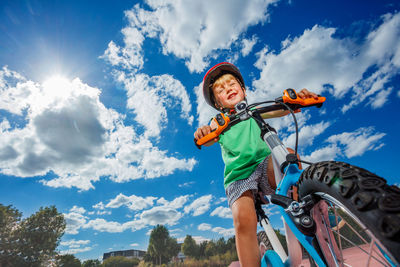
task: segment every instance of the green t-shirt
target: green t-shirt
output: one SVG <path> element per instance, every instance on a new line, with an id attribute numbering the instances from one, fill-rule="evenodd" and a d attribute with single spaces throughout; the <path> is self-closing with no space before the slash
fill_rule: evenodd
<path id="1" fill-rule="evenodd" d="M 231 127 L 228 131 L 221 135 L 218 142 L 220 143 L 222 153 L 222 157 L 225 164 L 224 177 L 224 185 L 225 189 L 233 182 L 242 179 L 248 178 L 255 170 L 258 164 L 260 163 L 271 153 L 268 147 L 261 138 L 261 130 L 254 119 L 251 118 L 241 122 Z"/>

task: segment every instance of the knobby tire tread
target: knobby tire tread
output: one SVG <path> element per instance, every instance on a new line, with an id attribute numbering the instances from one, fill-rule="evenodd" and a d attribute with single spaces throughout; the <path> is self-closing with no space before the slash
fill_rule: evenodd
<path id="1" fill-rule="evenodd" d="M 391 254 L 396 260 L 398 265 L 400 262 L 400 189 L 396 186 L 390 186 L 386 184 L 386 180 L 366 170 L 346 163 L 333 161 L 327 161 L 314 164 L 305 169 L 299 180 L 299 199 L 313 193 L 320 192 L 326 193 L 340 202 L 362 222 Z"/>

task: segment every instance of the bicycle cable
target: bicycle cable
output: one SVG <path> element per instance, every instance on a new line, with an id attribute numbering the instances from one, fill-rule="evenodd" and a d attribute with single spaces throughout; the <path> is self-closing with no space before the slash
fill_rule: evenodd
<path id="1" fill-rule="evenodd" d="M 295 143 L 295 155 L 299 155 L 297 154 L 298 146 L 298 125 L 297 120 L 295 116 L 294 111 L 285 103 L 281 101 L 277 100 L 273 101 L 267 101 L 251 104 L 247 107 L 249 109 L 253 107 L 255 107 L 262 104 L 274 103 L 278 103 L 284 106 L 291 114 L 293 118 L 295 125 L 296 134 Z M 252 117 L 256 120 L 257 120 L 254 116 L 250 116 Z M 307 164 L 309 163 L 307 162 L 303 162 Z"/>

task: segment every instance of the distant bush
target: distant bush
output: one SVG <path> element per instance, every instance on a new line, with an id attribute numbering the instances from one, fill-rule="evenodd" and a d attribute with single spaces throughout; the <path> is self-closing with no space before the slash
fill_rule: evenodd
<path id="1" fill-rule="evenodd" d="M 128 258 L 121 256 L 112 256 L 114 257 L 110 257 L 103 261 L 102 266 L 107 267 L 129 267 L 138 266 L 139 264 L 139 259 L 133 258 Z"/>

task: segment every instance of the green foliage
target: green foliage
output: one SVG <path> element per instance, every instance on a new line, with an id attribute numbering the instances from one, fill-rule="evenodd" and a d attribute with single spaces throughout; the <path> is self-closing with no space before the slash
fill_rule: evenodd
<path id="1" fill-rule="evenodd" d="M 99 267 L 101 266 L 101 262 L 100 261 L 96 259 L 97 260 L 89 259 L 91 260 L 87 260 L 82 263 L 82 267 Z"/>
<path id="2" fill-rule="evenodd" d="M 203 241 L 205 242 L 201 242 L 199 245 L 198 249 L 198 253 L 197 258 L 200 258 L 206 255 L 206 250 L 208 242 L 209 243 L 208 241 Z"/>
<path id="3" fill-rule="evenodd" d="M 16 264 L 20 263 L 20 259 L 17 255 L 17 243 L 18 237 L 16 234 L 14 229 L 17 227 L 22 215 L 19 211 L 11 206 L 4 206 L 0 203 L 0 266 L 11 266 L 13 263 Z"/>
<path id="4" fill-rule="evenodd" d="M 103 261 L 103 262 L 102 266 L 107 267 L 127 267 L 138 266 L 139 264 L 139 260 L 135 258 L 128 258 L 121 256 L 112 256 L 114 257 L 110 257 Z"/>
<path id="5" fill-rule="evenodd" d="M 182 246 L 182 251 L 186 256 L 194 258 L 198 258 L 198 253 L 199 249 L 194 239 L 189 235 L 187 235 L 184 240 L 184 242 Z"/>
<path id="6" fill-rule="evenodd" d="M 144 260 L 142 262 L 141 260 L 138 266 L 139 267 L 154 267 L 156 266 L 152 263 Z"/>
<path id="7" fill-rule="evenodd" d="M 216 240 L 209 241 L 205 241 L 197 245 L 194 240 L 190 235 L 187 235 L 182 246 L 182 251 L 187 257 L 184 262 L 184 266 L 208 267 L 209 266 L 227 266 L 233 261 L 237 261 L 238 259 L 235 242 L 235 238 L 233 236 L 227 240 L 223 238 Z M 171 266 L 182 266 L 178 263 L 176 263 Z"/>
<path id="8" fill-rule="evenodd" d="M 222 254 L 220 254 L 198 260 L 193 258 L 187 258 L 184 263 L 185 264 L 177 263 L 171 265 L 169 266 L 178 267 L 224 267 L 229 266 L 231 262 L 235 261 L 239 261 L 237 256 L 236 251 L 227 251 L 226 253 Z"/>
<path id="9" fill-rule="evenodd" d="M 81 267 L 81 263 L 79 259 L 77 259 L 74 255 L 68 254 L 64 255 L 60 255 L 56 257 L 56 263 L 57 267 Z"/>
<path id="10" fill-rule="evenodd" d="M 216 247 L 215 243 L 211 241 L 212 242 L 208 242 L 207 241 L 204 255 L 207 259 L 208 258 L 215 255 L 216 253 Z"/>
<path id="11" fill-rule="evenodd" d="M 177 243 L 176 239 L 170 237 L 168 230 L 165 226 L 161 225 L 157 225 L 152 231 L 150 235 L 149 243 L 147 252 L 147 256 L 145 256 L 145 259 L 148 260 L 150 259 L 153 263 L 157 264 L 168 263 L 170 259 L 178 254 L 180 248 Z"/>
<path id="12" fill-rule="evenodd" d="M 63 215 L 59 213 L 54 206 L 41 208 L 36 213 L 25 219 L 21 220 L 21 213 L 16 209 L 11 206 L 4 206 L 0 203 L 0 264 L 2 267 L 13 266 L 38 266 L 48 264 L 56 255 L 56 249 L 64 232 L 66 225 Z"/>

